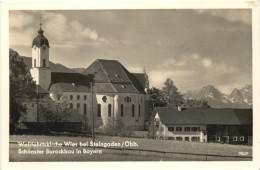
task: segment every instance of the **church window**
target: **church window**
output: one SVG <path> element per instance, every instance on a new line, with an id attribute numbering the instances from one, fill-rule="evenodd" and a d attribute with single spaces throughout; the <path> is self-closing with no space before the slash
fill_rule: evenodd
<path id="1" fill-rule="evenodd" d="M 141 102 L 142 104 L 142 96 L 140 100 Z"/>
<path id="2" fill-rule="evenodd" d="M 84 107 L 84 115 L 86 115 L 87 111 L 87 104 L 85 102 Z"/>
<path id="3" fill-rule="evenodd" d="M 135 117 L 135 106 L 136 105 L 132 104 L 132 117 Z"/>
<path id="4" fill-rule="evenodd" d="M 108 117 L 111 117 L 112 107 L 112 105 L 110 103 L 108 106 Z"/>
<path id="5" fill-rule="evenodd" d="M 34 59 L 34 67 L 36 67 L 36 59 Z"/>
<path id="6" fill-rule="evenodd" d="M 128 96 L 124 98 L 124 101 L 128 103 L 131 102 L 131 97 Z"/>
<path id="7" fill-rule="evenodd" d="M 98 115 L 96 116 L 101 117 L 101 104 L 98 104 L 97 107 L 98 111 L 97 109 L 98 113 Z"/>
<path id="8" fill-rule="evenodd" d="M 141 112 L 140 103 L 138 106 L 138 117 L 142 116 L 141 115 Z"/>
<path id="9" fill-rule="evenodd" d="M 43 67 L 46 67 L 46 61 L 47 60 L 43 59 Z"/>
<path id="10" fill-rule="evenodd" d="M 121 117 L 123 117 L 123 104 L 121 104 Z"/>
<path id="11" fill-rule="evenodd" d="M 77 110 L 81 109 L 80 108 L 80 104 L 78 102 L 77 106 Z"/>
<path id="12" fill-rule="evenodd" d="M 73 95 L 70 95 L 70 99 L 72 100 L 73 99 Z"/>
<path id="13" fill-rule="evenodd" d="M 84 100 L 88 99 L 87 98 L 86 94 L 85 96 L 84 94 Z"/>
<path id="14" fill-rule="evenodd" d="M 80 95 L 77 95 L 77 100 L 81 99 L 80 98 Z"/>
<path id="15" fill-rule="evenodd" d="M 105 96 L 103 96 L 102 99 L 105 104 L 107 100 L 107 97 Z"/>
<path id="16" fill-rule="evenodd" d="M 70 109 L 73 109 L 73 105 L 74 104 L 70 103 Z"/>

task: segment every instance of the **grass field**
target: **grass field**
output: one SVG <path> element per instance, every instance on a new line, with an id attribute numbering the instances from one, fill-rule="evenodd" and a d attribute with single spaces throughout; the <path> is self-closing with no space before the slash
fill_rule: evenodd
<path id="1" fill-rule="evenodd" d="M 101 150 L 102 154 L 93 153 L 92 155 L 86 154 L 36 154 L 18 154 L 18 149 L 48 149 L 46 148 L 33 148 L 35 147 L 27 148 L 22 148 L 17 145 L 19 144 L 10 144 L 10 161 L 162 161 L 171 161 L 194 160 L 205 160 L 205 156 L 193 156 L 189 155 L 169 154 L 156 153 L 144 152 L 139 152 L 138 149 L 139 149 L 154 150 L 166 152 L 173 152 L 205 154 L 223 155 L 234 156 L 239 156 L 239 152 L 248 152 L 248 156 L 252 156 L 252 146 L 232 145 L 213 143 L 182 142 L 180 141 L 154 140 L 150 139 L 130 138 L 117 137 L 107 136 L 96 136 L 95 141 L 104 143 L 117 142 L 121 143 L 127 141 L 134 143 L 134 142 L 139 146 L 135 146 L 123 147 L 128 148 L 136 149 L 138 150 L 133 151 L 121 150 L 113 150 L 102 148 L 96 148 L 96 150 Z M 65 141 L 69 141 L 77 143 L 81 142 L 83 143 L 91 141 L 93 139 L 86 137 L 77 137 L 55 136 L 14 135 L 10 137 L 10 141 L 23 142 L 58 142 L 62 143 Z M 67 150 L 83 149 L 92 150 L 92 147 L 63 147 L 57 148 L 48 148 L 51 149 L 69 149 Z M 207 157 L 207 160 L 235 160 L 235 158 Z M 236 158 L 236 160 L 249 160 L 251 159 L 240 158 Z"/>

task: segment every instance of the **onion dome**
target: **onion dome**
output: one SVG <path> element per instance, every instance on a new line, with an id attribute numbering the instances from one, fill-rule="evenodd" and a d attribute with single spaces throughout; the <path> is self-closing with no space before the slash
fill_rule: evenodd
<path id="1" fill-rule="evenodd" d="M 39 30 L 38 29 L 38 34 L 34 39 L 32 43 L 32 47 L 35 45 L 40 48 L 42 45 L 45 45 L 50 48 L 49 45 L 49 41 L 48 40 L 43 34 L 44 31 L 41 29 L 41 26 Z"/>

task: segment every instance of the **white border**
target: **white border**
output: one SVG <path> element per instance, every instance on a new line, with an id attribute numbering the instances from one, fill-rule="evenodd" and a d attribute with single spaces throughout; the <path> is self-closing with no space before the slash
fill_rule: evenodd
<path id="1" fill-rule="evenodd" d="M 259 155 L 260 151 L 260 113 L 259 115 L 260 107 L 259 99 L 260 97 L 260 80 L 259 76 L 260 70 L 259 45 L 259 6 L 258 2 L 252 1 L 251 2 L 239 1 L 212 2 L 206 1 L 195 2 L 179 1 L 152 1 L 148 0 L 138 1 L 102 1 L 77 2 L 28 2 L 2 2 L 0 7 L 1 11 L 1 48 L 1 63 L 0 61 L 1 75 L 0 79 L 1 85 L 1 106 L 0 104 L 1 112 L 1 165 L 3 170 L 16 169 L 75 169 L 97 169 L 101 168 L 126 169 L 162 169 L 221 169 L 260 169 L 260 159 Z M 169 162 L 88 162 L 9 162 L 9 101 L 9 46 L 9 33 L 8 10 L 15 10 L 29 9 L 40 10 L 64 10 L 71 9 L 75 10 L 80 9 L 173 9 L 189 9 L 198 8 L 202 9 L 207 8 L 220 8 L 224 9 L 231 8 L 247 8 L 252 9 L 253 23 L 253 87 L 253 137 L 253 161 L 243 162 L 234 161 L 224 162 L 219 162 L 215 161 L 209 162 L 190 162 L 186 161 L 178 162 L 177 161 Z"/>

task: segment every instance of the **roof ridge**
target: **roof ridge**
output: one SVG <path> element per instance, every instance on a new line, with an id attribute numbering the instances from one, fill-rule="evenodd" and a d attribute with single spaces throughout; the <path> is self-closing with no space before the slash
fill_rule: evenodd
<path id="1" fill-rule="evenodd" d="M 131 71 L 130 73 L 118 60 L 118 64 L 119 63 L 121 68 L 126 76 L 129 80 L 136 91 L 140 94 L 142 94 L 140 92 L 135 86 L 132 80 L 126 73 L 127 70 L 128 72 L 128 73 L 132 75 Z"/>
<path id="2" fill-rule="evenodd" d="M 123 65 L 118 61 L 117 61 L 119 64 L 124 73 L 130 82 L 133 84 L 132 80 L 129 78 L 125 71 L 125 70 L 128 71 L 127 69 L 124 69 Z M 130 71 L 129 73 L 131 74 Z M 137 88 L 136 90 L 138 91 Z"/>
<path id="3" fill-rule="evenodd" d="M 110 84 L 111 82 L 111 81 L 109 77 L 108 78 L 108 73 L 107 72 L 103 66 L 100 62 L 100 59 L 98 59 L 96 60 L 105 74 Z"/>

